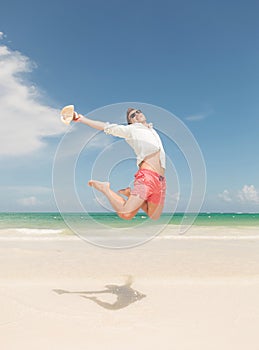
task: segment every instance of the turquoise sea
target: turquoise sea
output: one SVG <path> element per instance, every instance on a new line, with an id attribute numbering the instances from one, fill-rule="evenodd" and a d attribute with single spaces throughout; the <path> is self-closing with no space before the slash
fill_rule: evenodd
<path id="1" fill-rule="evenodd" d="M 27 213 L 0 213 L 0 229 L 14 229 L 18 228 L 63 230 L 67 228 L 66 222 L 70 223 L 71 222 L 82 225 L 89 225 L 93 226 L 104 225 L 110 227 L 133 227 L 145 221 L 149 222 L 152 225 L 162 225 L 166 223 L 168 225 L 178 225 L 182 224 L 186 221 L 193 220 L 193 226 L 227 226 L 231 227 L 242 226 L 254 226 L 259 228 L 259 213 L 200 213 L 197 215 L 193 214 L 179 213 L 172 214 L 170 213 L 164 213 L 158 221 L 152 221 L 144 214 L 138 214 L 132 221 L 126 221 L 119 218 L 116 214 L 110 213 L 68 213 L 64 214 L 56 213 Z"/>
<path id="2" fill-rule="evenodd" d="M 56 213 L 48 213 L 0 213 L 0 241 L 26 242 L 34 240 L 41 242 L 45 241 L 60 240 L 70 242 L 80 238 L 93 244 L 101 247 L 110 248 L 128 248 L 138 246 L 157 237 L 157 243 L 161 240 L 180 240 L 184 239 L 193 240 L 259 240 L 259 213 L 200 213 L 197 215 L 193 214 L 179 213 L 172 214 L 164 213 L 159 220 L 153 221 L 144 214 L 138 214 L 135 218 L 130 221 L 120 219 L 116 214 L 110 213 L 68 213 L 64 214 Z"/>

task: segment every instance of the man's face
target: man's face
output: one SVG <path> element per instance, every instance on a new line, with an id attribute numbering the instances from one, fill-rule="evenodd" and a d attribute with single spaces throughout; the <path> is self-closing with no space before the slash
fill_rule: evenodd
<path id="1" fill-rule="evenodd" d="M 129 115 L 129 119 L 131 123 L 142 123 L 146 121 L 146 117 L 145 116 L 142 112 L 143 111 L 139 110 L 136 109 L 132 111 L 131 112 Z"/>

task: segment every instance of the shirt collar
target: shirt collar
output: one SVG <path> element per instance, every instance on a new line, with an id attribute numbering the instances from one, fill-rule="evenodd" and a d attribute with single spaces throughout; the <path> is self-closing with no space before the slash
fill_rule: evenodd
<path id="1" fill-rule="evenodd" d="M 141 123 L 134 123 L 130 125 L 140 126 L 143 127 L 141 126 L 145 127 L 147 126 L 145 126 Z M 148 123 L 148 128 L 154 129 L 153 128 L 153 123 Z"/>

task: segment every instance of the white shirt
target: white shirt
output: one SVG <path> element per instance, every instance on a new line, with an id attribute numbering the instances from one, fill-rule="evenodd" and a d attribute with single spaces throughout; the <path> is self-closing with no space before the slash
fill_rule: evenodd
<path id="1" fill-rule="evenodd" d="M 104 128 L 104 133 L 123 138 L 125 138 L 126 142 L 132 147 L 137 157 L 137 165 L 139 165 L 146 157 L 159 151 L 160 151 L 160 160 L 162 168 L 166 169 L 165 160 L 165 152 L 160 138 L 156 131 L 153 128 L 152 124 L 149 124 L 149 128 L 141 123 L 135 123 L 127 125 L 122 125 L 106 123 L 106 125 Z"/>

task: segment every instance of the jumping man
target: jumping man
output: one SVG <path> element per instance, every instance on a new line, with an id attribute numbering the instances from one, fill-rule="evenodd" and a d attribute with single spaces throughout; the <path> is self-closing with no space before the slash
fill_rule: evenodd
<path id="1" fill-rule="evenodd" d="M 147 123 L 146 118 L 142 111 L 131 108 L 127 109 L 127 119 L 128 125 L 124 125 L 112 124 L 93 120 L 75 112 L 74 117 L 74 121 L 82 123 L 99 130 L 103 130 L 107 134 L 122 138 L 132 147 L 137 157 L 137 165 L 139 169 L 135 175 L 134 185 L 133 189 L 127 188 L 121 190 L 117 193 L 110 189 L 110 183 L 91 180 L 87 183 L 104 194 L 108 199 L 119 217 L 126 220 L 132 219 L 140 209 L 146 212 L 149 217 L 155 220 L 159 219 L 163 209 L 164 204 L 166 187 L 165 172 L 165 152 L 160 138 L 156 131 L 153 129 L 152 124 Z M 126 201 L 121 195 L 127 197 Z"/>

